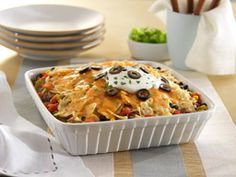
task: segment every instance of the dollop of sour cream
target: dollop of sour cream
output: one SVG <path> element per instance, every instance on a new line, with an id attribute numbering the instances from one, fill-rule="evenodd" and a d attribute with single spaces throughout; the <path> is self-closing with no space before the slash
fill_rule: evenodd
<path id="1" fill-rule="evenodd" d="M 136 92 L 141 89 L 150 89 L 154 87 L 155 88 L 159 88 L 160 84 L 163 83 L 159 77 L 158 78 L 149 73 L 146 73 L 139 68 L 137 67 L 133 67 L 129 66 L 124 68 L 126 69 L 117 74 L 113 74 L 109 73 L 109 71 L 111 68 L 112 67 L 106 68 L 104 72 L 107 72 L 107 77 L 106 75 L 105 79 L 109 87 L 110 86 L 115 87 L 126 91 L 132 93 Z M 140 73 L 141 77 L 137 79 L 134 79 L 130 77 L 129 78 L 128 71 L 132 71 L 130 70 Z"/>

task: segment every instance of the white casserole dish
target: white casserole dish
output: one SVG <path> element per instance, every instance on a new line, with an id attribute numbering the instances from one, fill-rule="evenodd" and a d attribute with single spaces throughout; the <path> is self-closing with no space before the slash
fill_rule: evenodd
<path id="1" fill-rule="evenodd" d="M 150 118 L 133 119 L 90 123 L 65 123 L 55 118 L 47 109 L 42 102 L 37 94 L 31 81 L 31 79 L 34 75 L 52 67 L 35 69 L 26 72 L 25 77 L 26 85 L 30 93 L 42 116 L 53 133 L 67 151 L 73 155 L 82 155 L 102 153 L 121 151 L 136 149 L 153 147 L 176 144 L 185 143 L 196 140 L 207 121 L 211 116 L 214 111 L 215 107 L 214 103 L 202 92 L 186 79 L 166 66 L 155 62 L 145 61 L 135 61 L 138 63 L 145 63 L 150 64 L 156 67 L 159 66 L 170 70 L 180 80 L 188 84 L 190 88 L 201 93 L 203 101 L 208 104 L 209 109 L 206 111 L 168 116 L 158 116 Z M 82 65 L 71 65 L 69 66 L 59 66 L 62 67 L 76 67 Z"/>

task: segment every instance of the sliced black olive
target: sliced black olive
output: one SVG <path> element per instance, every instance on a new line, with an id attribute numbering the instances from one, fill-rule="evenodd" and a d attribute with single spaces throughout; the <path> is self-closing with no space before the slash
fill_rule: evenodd
<path id="1" fill-rule="evenodd" d="M 54 67 L 53 67 L 49 70 L 52 71 L 56 68 Z"/>
<path id="2" fill-rule="evenodd" d="M 31 78 L 32 83 L 35 84 L 36 81 L 43 76 L 41 73 L 39 73 L 35 75 Z"/>
<path id="3" fill-rule="evenodd" d="M 91 66 L 90 68 L 93 70 L 99 70 L 104 69 L 100 66 Z"/>
<path id="4" fill-rule="evenodd" d="M 141 76 L 142 75 L 138 72 L 133 70 L 129 70 L 131 71 L 128 71 L 128 76 L 133 79 L 139 79 Z"/>
<path id="5" fill-rule="evenodd" d="M 184 84 L 179 87 L 182 89 L 187 90 L 189 88 L 187 84 Z"/>
<path id="6" fill-rule="evenodd" d="M 44 75 L 41 73 L 39 73 L 35 75 L 35 79 L 38 79 L 42 77 Z"/>
<path id="7" fill-rule="evenodd" d="M 85 115 L 84 117 L 83 115 L 81 118 L 82 121 L 85 121 L 86 119 Z"/>
<path id="8" fill-rule="evenodd" d="M 177 83 L 181 86 L 185 84 L 182 82 Z"/>
<path id="9" fill-rule="evenodd" d="M 146 89 L 141 89 L 137 91 L 136 94 L 137 98 L 138 98 L 143 101 L 147 100 L 150 96 L 150 92 Z"/>
<path id="10" fill-rule="evenodd" d="M 178 105 L 176 105 L 170 102 L 169 104 L 171 108 L 178 109 Z"/>
<path id="11" fill-rule="evenodd" d="M 93 79 L 96 80 L 100 79 L 107 75 L 107 72 L 102 72 L 104 73 L 100 73 L 94 76 Z"/>
<path id="12" fill-rule="evenodd" d="M 123 67 L 121 66 L 112 66 L 114 67 L 110 68 L 109 73 L 112 74 L 116 74 L 120 73 L 123 69 Z"/>
<path id="13" fill-rule="evenodd" d="M 49 93 L 51 92 L 45 92 L 42 97 L 43 98 L 41 98 L 43 102 L 49 102 L 53 96 L 53 95 Z"/>
<path id="14" fill-rule="evenodd" d="M 144 73 L 149 74 L 149 72 L 145 67 L 141 66 L 140 68 Z"/>
<path id="15" fill-rule="evenodd" d="M 156 67 L 156 69 L 161 70 L 163 68 L 159 67 Z"/>
<path id="16" fill-rule="evenodd" d="M 171 92 L 171 88 L 169 84 L 162 83 L 161 85 L 160 83 L 159 89 L 160 89 L 167 92 Z"/>
<path id="17" fill-rule="evenodd" d="M 79 70 L 80 75 L 81 74 L 85 73 L 90 70 L 90 67 L 89 66 L 85 66 L 83 67 Z"/>
<path id="18" fill-rule="evenodd" d="M 119 91 L 119 89 L 114 87 L 110 87 L 112 88 L 107 88 L 107 89 L 105 93 L 107 96 L 115 96 Z"/>
<path id="19" fill-rule="evenodd" d="M 204 105 L 205 106 L 209 106 L 205 103 L 202 103 L 201 106 Z"/>
<path id="20" fill-rule="evenodd" d="M 169 82 L 165 77 L 161 76 L 160 80 L 165 83 L 168 84 L 169 84 Z"/>
<path id="21" fill-rule="evenodd" d="M 100 121 L 108 121 L 108 119 L 104 116 L 102 115 L 99 117 Z"/>

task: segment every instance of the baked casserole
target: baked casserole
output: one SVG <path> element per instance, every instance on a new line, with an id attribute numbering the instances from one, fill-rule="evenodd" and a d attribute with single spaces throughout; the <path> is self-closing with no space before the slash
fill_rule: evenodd
<path id="1" fill-rule="evenodd" d="M 203 111 L 208 109 L 207 104 L 202 101 L 201 94 L 192 90 L 184 83 L 173 75 L 168 69 L 164 69 L 160 67 L 154 67 L 148 64 L 137 63 L 133 61 L 108 61 L 101 63 L 92 63 L 85 66 L 74 68 L 54 67 L 46 71 L 36 74 L 32 80 L 34 86 L 39 96 L 46 107 L 56 118 L 64 122 L 79 123 L 87 122 L 110 121 L 129 119 L 146 118 L 158 116 L 167 116 Z"/>

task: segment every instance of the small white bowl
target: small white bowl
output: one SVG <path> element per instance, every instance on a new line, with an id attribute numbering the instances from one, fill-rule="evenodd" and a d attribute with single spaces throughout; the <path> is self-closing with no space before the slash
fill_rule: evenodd
<path id="1" fill-rule="evenodd" d="M 129 40 L 128 43 L 131 54 L 133 58 L 140 60 L 144 60 L 161 61 L 168 60 L 169 58 L 168 50 L 167 45 L 167 43 L 159 43 L 161 44 L 155 43 L 150 43 L 138 42 L 131 40 Z"/>

